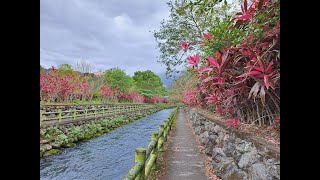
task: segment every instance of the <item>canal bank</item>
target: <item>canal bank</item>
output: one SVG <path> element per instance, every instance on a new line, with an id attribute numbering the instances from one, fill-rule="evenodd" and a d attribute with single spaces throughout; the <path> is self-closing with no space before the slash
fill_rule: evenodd
<path id="1" fill-rule="evenodd" d="M 129 112 L 121 115 L 117 115 L 98 120 L 88 121 L 80 121 L 62 125 L 58 124 L 54 126 L 40 128 L 40 158 L 59 152 L 61 149 L 65 148 L 74 147 L 78 142 L 100 136 L 105 133 L 107 133 L 116 128 L 134 121 L 143 117 L 161 110 L 165 108 L 164 106 L 158 106 L 151 109 L 135 111 L 136 112 Z"/>
<path id="2" fill-rule="evenodd" d="M 40 175 L 41 179 L 122 179 L 133 165 L 134 163 L 134 151 L 136 147 L 147 147 L 150 141 L 151 133 L 158 130 L 160 125 L 169 115 L 174 109 L 165 109 L 135 121 L 129 124 L 120 127 L 108 133 L 96 138 L 92 139 L 89 141 L 79 143 L 75 148 L 68 148 L 58 153 L 40 160 Z"/>

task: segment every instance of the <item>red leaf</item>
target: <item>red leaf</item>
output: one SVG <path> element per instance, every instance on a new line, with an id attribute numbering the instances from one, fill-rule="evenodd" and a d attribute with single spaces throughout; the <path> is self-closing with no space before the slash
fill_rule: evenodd
<path id="1" fill-rule="evenodd" d="M 221 72 L 233 58 L 231 57 L 228 58 L 229 50 L 225 53 L 224 53 L 223 57 L 223 61 L 220 70 L 221 68 Z"/>
<path id="2" fill-rule="evenodd" d="M 189 47 L 191 45 L 189 44 L 184 41 L 183 42 L 182 40 L 181 45 L 183 49 L 184 50 L 186 51 Z"/>
<path id="3" fill-rule="evenodd" d="M 233 124 L 233 121 L 227 121 L 227 124 L 230 128 Z"/>
<path id="4" fill-rule="evenodd" d="M 258 1 L 253 1 L 248 10 L 247 11 L 247 12 L 252 13 L 254 12 L 256 7 L 256 3 L 258 3 Z"/>
<path id="5" fill-rule="evenodd" d="M 263 71 L 263 69 L 259 68 L 261 67 L 255 66 L 248 66 L 259 71 Z"/>
<path id="6" fill-rule="evenodd" d="M 249 39 L 251 42 L 253 38 L 253 34 L 251 32 L 250 35 Z"/>
<path id="7" fill-rule="evenodd" d="M 244 3 L 244 9 L 246 13 L 247 10 L 247 0 L 245 0 Z"/>
<path id="8" fill-rule="evenodd" d="M 272 68 L 271 70 L 271 68 L 273 64 L 273 61 L 271 61 L 267 67 L 266 69 L 266 73 L 271 73 Z"/>
<path id="9" fill-rule="evenodd" d="M 239 123 L 238 118 L 234 118 L 234 120 L 232 121 L 227 121 L 227 124 L 229 127 L 234 126 L 234 127 L 238 126 Z"/>
<path id="10" fill-rule="evenodd" d="M 206 83 L 207 82 L 214 79 L 212 78 L 214 77 L 208 76 L 210 77 L 205 78 L 202 82 Z"/>
<path id="11" fill-rule="evenodd" d="M 234 120 L 234 124 L 237 125 L 238 125 L 238 121 L 239 123 L 238 118 L 235 118 Z"/>
<path id="12" fill-rule="evenodd" d="M 203 33 L 204 38 L 210 40 L 212 40 L 214 37 L 210 34 L 212 33 Z"/>
<path id="13" fill-rule="evenodd" d="M 197 65 L 200 59 L 199 55 L 197 54 L 194 55 L 187 58 L 191 64 L 196 65 Z"/>
<path id="14" fill-rule="evenodd" d="M 202 69 L 197 69 L 194 71 L 198 72 L 203 73 L 207 71 L 209 71 L 209 72 L 213 70 L 212 68 L 206 68 Z"/>
<path id="15" fill-rule="evenodd" d="M 252 71 L 245 73 L 237 77 L 239 77 L 252 76 L 250 75 L 255 76 L 262 75 L 262 73 L 258 71 Z"/>
<path id="16" fill-rule="evenodd" d="M 208 60 L 210 64 L 214 67 L 215 67 L 219 68 L 219 64 L 216 62 L 214 58 L 210 57 L 209 56 Z"/>
<path id="17" fill-rule="evenodd" d="M 242 14 L 245 14 L 244 8 L 242 4 L 241 6 Z"/>
<path id="18" fill-rule="evenodd" d="M 269 86 L 274 90 L 275 89 L 275 85 L 273 81 L 269 81 Z"/>
<path id="19" fill-rule="evenodd" d="M 264 83 L 266 86 L 268 90 L 270 85 L 269 83 L 269 79 L 268 75 L 264 75 Z"/>
<path id="20" fill-rule="evenodd" d="M 263 105 L 264 105 L 265 101 L 265 95 L 266 93 L 264 89 L 264 86 L 261 86 L 260 95 L 261 100 Z"/>
<path id="21" fill-rule="evenodd" d="M 253 93 L 254 99 L 255 101 L 255 98 L 258 92 L 260 87 L 260 83 L 258 82 L 257 81 L 251 89 L 249 93 L 248 99 L 250 99 L 250 98 Z"/>
<path id="22" fill-rule="evenodd" d="M 221 55 L 219 51 L 216 51 L 216 58 L 218 62 L 221 58 Z"/>
<path id="23" fill-rule="evenodd" d="M 280 125 L 280 116 L 278 116 L 275 120 L 276 124 Z"/>
<path id="24" fill-rule="evenodd" d="M 259 44 L 258 47 L 265 48 L 271 43 L 269 42 L 266 42 Z"/>
<path id="25" fill-rule="evenodd" d="M 262 70 L 263 71 L 264 71 L 264 67 L 260 59 L 258 57 L 257 63 L 258 61 L 259 66 Z"/>
<path id="26" fill-rule="evenodd" d="M 237 17 L 238 20 L 245 20 L 253 18 L 252 17 L 252 15 L 248 14 L 244 15 L 242 15 Z"/>

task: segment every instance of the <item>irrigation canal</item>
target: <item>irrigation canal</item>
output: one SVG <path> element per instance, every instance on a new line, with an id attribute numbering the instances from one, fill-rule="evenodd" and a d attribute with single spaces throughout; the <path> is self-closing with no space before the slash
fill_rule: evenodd
<path id="1" fill-rule="evenodd" d="M 127 174 L 129 170 L 134 164 L 135 149 L 138 147 L 148 148 L 147 147 L 151 140 L 151 133 L 159 131 L 159 127 L 174 109 L 166 109 L 150 115 L 113 130 L 110 132 L 101 136 L 85 142 L 78 143 L 76 147 L 65 149 L 58 153 L 47 157 L 40 160 L 40 179 L 45 180 L 71 180 L 75 179 L 80 180 L 86 180 L 91 179 L 100 180 L 120 180 Z"/>

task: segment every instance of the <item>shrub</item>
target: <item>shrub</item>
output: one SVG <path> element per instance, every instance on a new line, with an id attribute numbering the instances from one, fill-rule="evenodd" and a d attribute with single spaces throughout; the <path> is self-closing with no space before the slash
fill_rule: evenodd
<path id="1" fill-rule="evenodd" d="M 235 16 L 231 19 L 224 19 L 220 22 L 217 22 L 218 26 L 211 28 L 209 32 L 204 34 L 203 42 L 200 46 L 201 57 L 194 55 L 189 57 L 188 59 L 194 72 L 197 72 L 198 82 L 197 87 L 191 87 L 187 85 L 186 89 L 183 93 L 183 102 L 191 106 L 197 105 L 204 106 L 210 106 L 214 105 L 216 112 L 228 119 L 233 119 L 227 124 L 231 125 L 238 124 L 238 120 L 243 122 L 252 123 L 267 124 L 271 125 L 275 123 L 275 118 L 279 116 L 280 112 L 280 32 L 279 3 L 276 1 L 271 2 L 262 0 L 259 1 L 255 0 L 248 8 L 246 0 L 242 8 L 242 13 Z"/>

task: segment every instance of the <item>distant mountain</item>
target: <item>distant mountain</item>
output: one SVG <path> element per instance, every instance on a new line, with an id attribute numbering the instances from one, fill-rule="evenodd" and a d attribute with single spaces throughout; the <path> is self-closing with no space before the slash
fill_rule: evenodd
<path id="1" fill-rule="evenodd" d="M 165 72 L 161 73 L 158 73 L 158 74 L 160 77 L 163 83 L 166 87 L 167 91 L 173 83 L 176 78 L 177 80 L 178 76 L 179 78 L 181 74 L 179 72 L 174 79 L 172 76 L 171 78 L 167 78 L 165 74 Z"/>

